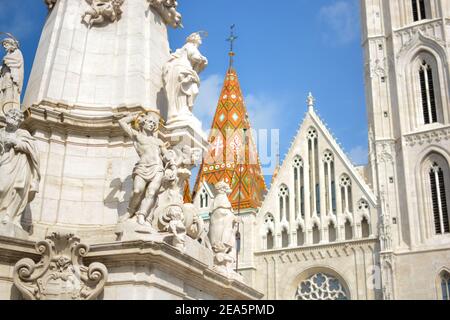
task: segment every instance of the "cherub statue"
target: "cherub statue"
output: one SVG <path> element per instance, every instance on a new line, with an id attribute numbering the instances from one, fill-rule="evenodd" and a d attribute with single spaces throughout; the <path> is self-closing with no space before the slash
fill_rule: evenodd
<path id="1" fill-rule="evenodd" d="M 85 0 L 90 6 L 82 16 L 82 20 L 90 27 L 94 25 L 99 25 L 103 24 L 107 20 L 113 22 L 119 19 L 122 13 L 121 7 L 125 0 Z"/>
<path id="2" fill-rule="evenodd" d="M 140 158 L 133 171 L 134 189 L 132 198 L 130 202 L 129 210 L 130 218 L 137 217 L 138 224 L 142 225 L 151 226 L 153 218 L 151 214 L 157 203 L 157 199 L 162 185 L 166 170 L 165 157 L 168 153 L 168 149 L 169 145 L 165 143 L 157 137 L 159 122 L 159 117 L 152 113 L 136 113 L 120 120 L 119 123 L 122 128 L 132 140 L 135 148 Z M 171 161 L 166 159 L 167 164 Z"/>
<path id="3" fill-rule="evenodd" d="M 166 210 L 165 214 L 160 217 L 161 221 L 160 220 L 161 225 L 164 225 L 165 227 L 163 231 L 167 231 L 174 235 L 172 245 L 178 249 L 183 250 L 185 245 L 187 232 L 186 231 L 186 227 L 183 220 L 184 220 L 183 208 L 178 205 L 170 205 Z"/>
<path id="4" fill-rule="evenodd" d="M 0 113 L 6 114 L 7 111 L 14 108 L 16 109 L 20 109 L 20 96 L 22 91 L 24 78 L 24 61 L 22 53 L 19 47 L 19 43 L 15 38 L 8 34 L 10 36 L 2 41 L 2 45 L 6 51 L 6 54 L 3 59 L 3 63 L 0 72 Z"/>
<path id="5" fill-rule="evenodd" d="M 24 119 L 22 112 L 16 109 L 11 109 L 6 114 L 6 127 L 0 130 L 0 222 L 3 224 L 13 224 L 21 228 L 20 224 L 22 215 L 27 205 L 34 200 L 36 194 L 39 190 L 40 177 L 39 154 L 34 139 L 29 132 L 19 128 Z"/>
<path id="6" fill-rule="evenodd" d="M 199 74 L 205 69 L 208 64 L 207 58 L 202 55 L 198 49 L 202 42 L 202 37 L 200 32 L 191 34 L 187 39 L 186 43 L 182 48 L 173 53 L 163 69 L 163 78 L 168 100 L 168 123 L 180 117 L 191 117 L 195 100 L 199 93 L 200 81 Z"/>

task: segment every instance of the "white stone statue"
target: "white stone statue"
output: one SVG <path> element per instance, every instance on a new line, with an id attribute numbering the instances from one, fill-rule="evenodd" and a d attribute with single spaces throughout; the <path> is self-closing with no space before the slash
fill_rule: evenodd
<path id="1" fill-rule="evenodd" d="M 85 0 L 90 5 L 82 16 L 82 21 L 86 23 L 90 27 L 97 25 L 101 25 L 108 21 L 110 22 L 114 22 L 120 18 L 122 13 L 121 7 L 125 0 Z"/>
<path id="2" fill-rule="evenodd" d="M 181 14 L 177 10 L 178 4 L 177 0 L 148 0 L 151 7 L 155 8 L 160 15 L 163 20 L 165 24 L 169 25 L 174 28 L 182 27 L 182 18 Z"/>
<path id="3" fill-rule="evenodd" d="M 164 214 L 160 216 L 160 223 L 166 227 L 161 231 L 166 231 L 173 235 L 172 245 L 178 249 L 183 250 L 185 245 L 187 232 L 186 227 L 184 223 L 184 219 L 183 206 L 179 205 L 172 205 L 168 207 Z"/>
<path id="4" fill-rule="evenodd" d="M 133 114 L 120 120 L 119 123 L 122 128 L 132 140 L 135 148 L 140 158 L 134 169 L 133 173 L 134 189 L 132 198 L 130 202 L 129 209 L 130 219 L 136 217 L 138 225 L 152 227 L 153 218 L 151 214 L 157 203 L 157 198 L 161 188 L 166 171 L 165 156 L 168 152 L 168 145 L 158 138 L 157 135 L 159 124 L 159 117 L 152 113 L 140 113 Z"/>
<path id="5" fill-rule="evenodd" d="M 6 127 L 0 130 L 0 223 L 4 225 L 12 224 L 21 228 L 20 224 L 22 215 L 27 205 L 34 200 L 36 194 L 39 190 L 40 177 L 39 158 L 39 153 L 35 144 L 35 140 L 28 131 L 19 128 L 24 119 L 23 113 L 16 109 L 10 109 L 6 115 Z"/>
<path id="6" fill-rule="evenodd" d="M 213 251 L 215 255 L 214 264 L 214 269 L 220 273 L 232 278 L 241 280 L 241 277 L 233 269 L 235 261 L 235 256 L 237 225 L 242 222 L 234 213 L 230 202 L 228 196 L 232 191 L 228 184 L 224 182 L 218 182 L 215 187 L 215 195 L 212 213 L 211 212 L 210 223 L 209 236 Z"/>
<path id="7" fill-rule="evenodd" d="M 199 47 L 202 43 L 202 37 L 200 32 L 196 32 L 188 37 L 185 45 L 174 53 L 166 64 L 163 69 L 163 78 L 168 100 L 168 123 L 181 119 L 188 119 L 192 116 L 192 112 L 196 98 L 199 93 L 200 81 L 199 74 L 208 66 L 208 60 L 199 52 Z"/>
<path id="8" fill-rule="evenodd" d="M 0 73 L 0 116 L 3 112 L 3 116 L 9 110 L 14 108 L 16 109 L 20 109 L 20 96 L 22 91 L 24 78 L 24 61 L 22 53 L 19 47 L 19 42 L 12 37 L 8 37 L 1 42 L 6 51 Z"/>

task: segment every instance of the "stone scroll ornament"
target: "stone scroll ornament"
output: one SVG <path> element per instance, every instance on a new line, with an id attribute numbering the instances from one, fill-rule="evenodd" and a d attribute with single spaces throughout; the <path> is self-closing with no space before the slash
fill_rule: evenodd
<path id="1" fill-rule="evenodd" d="M 125 0 L 85 0 L 89 6 L 86 10 L 82 17 L 82 21 L 90 28 L 93 26 L 100 26 L 105 24 L 105 23 L 118 21 L 123 13 L 121 7 Z"/>
<path id="2" fill-rule="evenodd" d="M 236 236 L 238 224 L 242 222 L 240 218 L 233 212 L 232 206 L 228 198 L 228 196 L 232 191 L 229 185 L 224 182 L 220 182 L 215 185 L 215 196 L 210 221 L 210 225 L 209 236 L 214 254 L 214 270 L 219 273 L 229 278 L 241 281 L 243 280 L 242 276 L 235 272 L 234 267 L 236 261 L 235 257 L 236 253 Z"/>
<path id="3" fill-rule="evenodd" d="M 10 34 L 8 33 L 1 33 L 7 36 L 1 43 L 5 51 L 5 54 L 2 61 L 2 65 L 0 71 L 0 115 L 4 115 L 8 110 L 15 109 L 20 109 L 20 96 L 22 92 L 24 79 L 24 59 L 20 47 L 19 41 Z"/>
<path id="4" fill-rule="evenodd" d="M 36 251 L 42 256 L 41 260 L 37 263 L 28 258 L 20 260 L 16 265 L 14 269 L 13 282 L 26 300 L 93 300 L 97 298 L 103 289 L 108 277 L 108 272 L 105 266 L 100 263 L 93 263 L 87 267 L 83 263 L 83 259 L 89 251 L 89 246 L 80 243 L 80 239 L 72 234 L 64 234 L 54 233 L 42 241 L 36 244 Z"/>
<path id="5" fill-rule="evenodd" d="M 162 19 L 163 19 L 164 23 L 174 28 L 178 28 L 182 27 L 182 18 L 181 14 L 177 10 L 178 4 L 177 0 L 148 0 L 150 7 L 154 8 L 158 12 Z"/>

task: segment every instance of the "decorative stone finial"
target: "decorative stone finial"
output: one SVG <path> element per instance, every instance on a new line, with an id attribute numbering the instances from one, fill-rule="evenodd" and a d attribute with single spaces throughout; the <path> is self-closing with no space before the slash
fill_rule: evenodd
<path id="1" fill-rule="evenodd" d="M 28 258 L 20 260 L 16 265 L 14 269 L 13 280 L 15 285 L 26 300 L 95 300 L 102 291 L 107 280 L 108 274 L 107 268 L 102 263 L 93 263 L 87 267 L 83 263 L 83 259 L 89 251 L 89 246 L 80 243 L 80 239 L 72 234 L 64 234 L 54 233 L 42 241 L 36 244 L 36 251 L 42 255 L 41 261 L 37 264 L 32 260 Z"/>
<path id="2" fill-rule="evenodd" d="M 316 99 L 315 101 L 315 99 L 311 92 L 310 91 L 307 99 L 307 104 L 310 110 L 314 109 Z"/>

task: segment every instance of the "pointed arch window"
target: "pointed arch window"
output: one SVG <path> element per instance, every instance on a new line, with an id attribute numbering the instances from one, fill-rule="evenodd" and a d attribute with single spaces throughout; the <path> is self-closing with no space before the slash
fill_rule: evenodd
<path id="1" fill-rule="evenodd" d="M 345 174 L 343 175 L 342 175 L 340 180 L 341 194 L 342 210 L 343 208 L 344 213 L 349 213 L 353 212 L 352 199 L 352 182 L 349 176 Z"/>
<path id="2" fill-rule="evenodd" d="M 446 272 L 442 272 L 442 273 L 440 277 L 440 284 L 442 295 L 442 300 L 446 301 L 450 301 L 450 273 Z"/>
<path id="3" fill-rule="evenodd" d="M 294 193 L 295 199 L 295 214 L 296 220 L 300 215 L 303 219 L 305 215 L 304 207 L 305 209 L 304 188 L 304 166 L 303 161 L 301 157 L 295 157 L 293 167 L 294 171 Z"/>
<path id="4" fill-rule="evenodd" d="M 335 197 L 336 193 L 335 188 L 335 175 L 334 160 L 334 156 L 331 151 L 327 150 L 323 156 L 324 169 L 325 183 L 325 194 L 326 210 L 329 215 L 336 214 L 336 201 Z"/>
<path id="5" fill-rule="evenodd" d="M 209 196 L 206 190 L 206 189 L 203 188 L 200 195 L 200 208 L 203 209 L 209 208 Z"/>
<path id="6" fill-rule="evenodd" d="M 308 145 L 309 176 L 310 186 L 309 185 L 310 194 L 311 212 L 311 216 L 316 214 L 320 217 L 320 198 L 319 167 L 318 136 L 316 128 L 310 128 L 307 135 Z"/>
<path id="7" fill-rule="evenodd" d="M 297 232 L 297 246 L 299 246 L 299 247 L 304 245 L 305 243 L 305 239 L 303 229 L 302 227 L 298 227 Z"/>
<path id="8" fill-rule="evenodd" d="M 265 216 L 264 223 L 264 232 L 266 237 L 266 241 L 265 245 L 267 250 L 270 250 L 274 248 L 274 239 L 273 235 L 275 230 L 275 223 L 274 218 L 270 213 Z"/>
<path id="9" fill-rule="evenodd" d="M 280 217 L 281 221 L 290 221 L 290 217 L 289 196 L 289 190 L 287 186 L 283 184 L 280 188 L 279 193 L 279 209 Z"/>
<path id="10" fill-rule="evenodd" d="M 424 124 L 429 124 L 438 122 L 438 114 L 437 109 L 435 89 L 435 85 L 433 75 L 433 70 L 431 66 L 424 60 L 423 60 L 419 68 L 420 87 L 423 113 Z"/>
<path id="11" fill-rule="evenodd" d="M 446 189 L 446 180 L 443 168 L 435 161 L 430 169 L 429 174 L 431 190 L 432 204 L 435 227 L 435 231 L 437 235 L 440 235 L 450 233 L 449 209 L 448 206 L 448 189 Z"/>
<path id="12" fill-rule="evenodd" d="M 426 19 L 427 19 L 427 12 L 425 0 L 411 0 L 412 2 L 412 10 L 413 18 L 414 22 L 420 21 Z"/>

